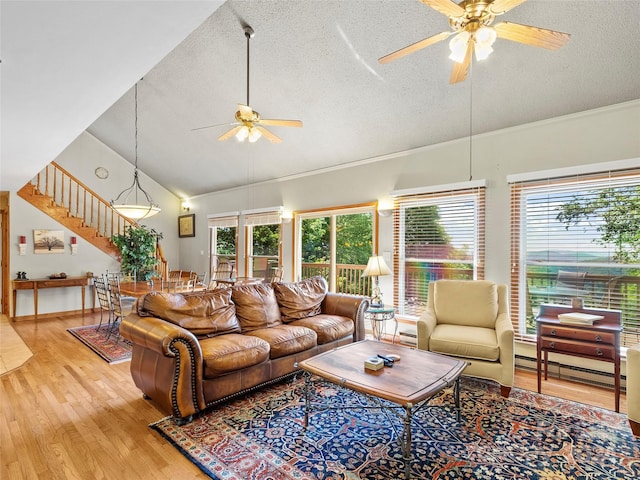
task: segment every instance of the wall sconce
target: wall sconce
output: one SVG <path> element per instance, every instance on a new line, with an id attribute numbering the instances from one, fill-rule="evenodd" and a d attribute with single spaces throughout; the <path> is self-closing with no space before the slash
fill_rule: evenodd
<path id="1" fill-rule="evenodd" d="M 283 224 L 287 224 L 291 223 L 293 215 L 291 211 L 284 211 L 284 209 L 281 213 L 281 221 Z"/>
<path id="2" fill-rule="evenodd" d="M 76 255 L 77 253 L 77 237 L 75 236 L 71 236 L 70 239 L 71 243 L 70 245 L 71 249 L 71 253 L 72 255 Z"/>
<path id="3" fill-rule="evenodd" d="M 190 211 L 191 205 L 187 199 L 185 199 L 184 201 L 183 199 L 181 206 L 183 211 L 188 212 Z"/>
<path id="4" fill-rule="evenodd" d="M 26 240 L 26 236 L 22 235 L 20 236 L 19 237 L 19 255 L 24 256 L 22 255 L 26 255 L 26 247 L 27 245 Z"/>
<path id="5" fill-rule="evenodd" d="M 393 199 L 387 198 L 378 200 L 377 209 L 379 215 L 385 217 L 390 216 L 393 212 L 394 206 Z"/>

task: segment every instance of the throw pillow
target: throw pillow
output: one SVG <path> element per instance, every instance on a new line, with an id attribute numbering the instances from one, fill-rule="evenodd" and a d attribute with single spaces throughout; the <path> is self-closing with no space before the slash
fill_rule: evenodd
<path id="1" fill-rule="evenodd" d="M 138 304 L 138 316 L 153 316 L 175 324 L 190 331 L 198 337 L 210 337 L 230 333 L 240 333 L 241 329 L 236 314 L 235 306 L 231 300 L 231 291 L 223 289 L 186 294 L 159 292 L 152 292 L 142 297 Z"/>
<path id="2" fill-rule="evenodd" d="M 317 315 L 321 313 L 321 304 L 325 297 L 328 290 L 328 285 L 325 279 L 321 276 L 317 276 L 293 283 L 278 283 L 274 284 L 275 293 L 280 309 L 283 321 L 288 322 Z"/>
<path id="3" fill-rule="evenodd" d="M 271 284 L 259 284 L 239 285 L 234 285 L 231 290 L 232 292 L 232 299 L 236 306 L 236 314 L 243 332 L 249 332 L 258 329 L 281 325 L 281 319 L 280 312 L 273 288 Z"/>

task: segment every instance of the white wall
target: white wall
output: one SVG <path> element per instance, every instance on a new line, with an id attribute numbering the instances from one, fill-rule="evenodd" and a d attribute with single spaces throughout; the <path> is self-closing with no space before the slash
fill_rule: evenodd
<path id="1" fill-rule="evenodd" d="M 10 224 L 11 237 L 10 255 L 11 267 L 11 278 L 15 278 L 18 271 L 26 271 L 29 278 L 43 278 L 53 273 L 65 272 L 69 276 L 85 275 L 87 271 L 101 273 L 120 270 L 119 263 L 77 235 L 78 255 L 70 255 L 69 239 L 72 232 L 12 192 L 10 200 L 11 206 Z M 88 133 L 83 133 L 54 160 L 108 202 L 133 182 L 133 166 Z M 179 254 L 177 230 L 177 218 L 179 211 L 179 199 L 144 175 L 140 173 L 140 182 L 162 209 L 160 213 L 142 223 L 164 234 L 162 245 L 170 265 L 179 265 Z M 71 287 L 39 290 L 38 314 L 81 309 L 80 288 Z M 64 254 L 33 254 L 33 233 L 34 229 L 64 230 L 66 244 Z M 24 290 L 17 293 L 16 311 L 18 316 L 32 315 L 34 311 L 32 291 Z M 17 240 L 19 235 L 26 235 L 28 244 L 26 256 L 18 255 Z M 93 172 L 99 166 L 107 168 L 110 173 L 107 179 L 100 181 Z M 91 305 L 90 295 L 87 295 L 87 306 Z"/>
<path id="2" fill-rule="evenodd" d="M 486 278 L 503 283 L 509 283 L 509 192 L 506 175 L 635 158 L 640 166 L 640 100 L 599 109 L 477 136 L 473 140 L 473 180 L 487 179 L 486 252 Z M 282 205 L 288 210 L 297 211 L 340 205 L 358 204 L 388 197 L 393 190 L 461 182 L 469 180 L 469 138 L 360 162 L 313 175 L 270 182 L 255 186 L 199 196 L 190 200 L 197 223 L 196 237 L 180 243 L 181 267 L 201 270 L 206 261 L 199 253 L 207 250 L 207 214 Z M 392 217 L 380 217 L 379 252 L 393 251 Z M 285 228 L 284 249 L 285 279 L 291 279 L 291 259 L 292 239 L 290 228 Z M 380 277 L 381 286 L 386 301 L 393 301 L 391 277 Z"/>

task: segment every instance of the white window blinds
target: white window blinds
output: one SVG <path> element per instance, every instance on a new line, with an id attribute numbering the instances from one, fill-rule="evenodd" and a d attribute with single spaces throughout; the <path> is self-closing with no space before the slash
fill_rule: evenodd
<path id="1" fill-rule="evenodd" d="M 630 345 L 640 342 L 639 298 L 640 278 L 640 169 L 578 174 L 547 179 L 511 182 L 511 309 L 514 326 L 521 339 L 531 339 L 535 331 L 535 317 L 541 303 L 570 304 L 573 297 L 581 297 L 586 307 L 622 310 L 623 321 L 622 345 Z"/>
<path id="2" fill-rule="evenodd" d="M 465 188 L 456 185 L 446 190 L 397 197 L 394 214 L 394 239 L 395 261 L 394 288 L 399 314 L 418 317 L 426 307 L 429 282 L 443 278 L 456 279 L 484 279 L 484 237 L 485 188 L 483 184 Z"/>

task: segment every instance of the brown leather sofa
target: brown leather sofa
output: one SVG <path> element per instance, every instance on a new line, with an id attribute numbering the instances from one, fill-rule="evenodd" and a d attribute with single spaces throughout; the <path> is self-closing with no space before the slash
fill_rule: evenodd
<path id="1" fill-rule="evenodd" d="M 368 306 L 368 299 L 360 296 L 327 293 L 327 283 L 321 276 L 294 283 L 256 284 L 196 293 L 151 292 L 138 299 L 131 313 L 121 321 L 120 334 L 133 343 L 131 372 L 135 385 L 164 412 L 173 416 L 181 423 L 189 422 L 194 415 L 227 398 L 284 378 L 296 371 L 297 362 L 323 352 L 364 338 L 364 312 Z"/>

